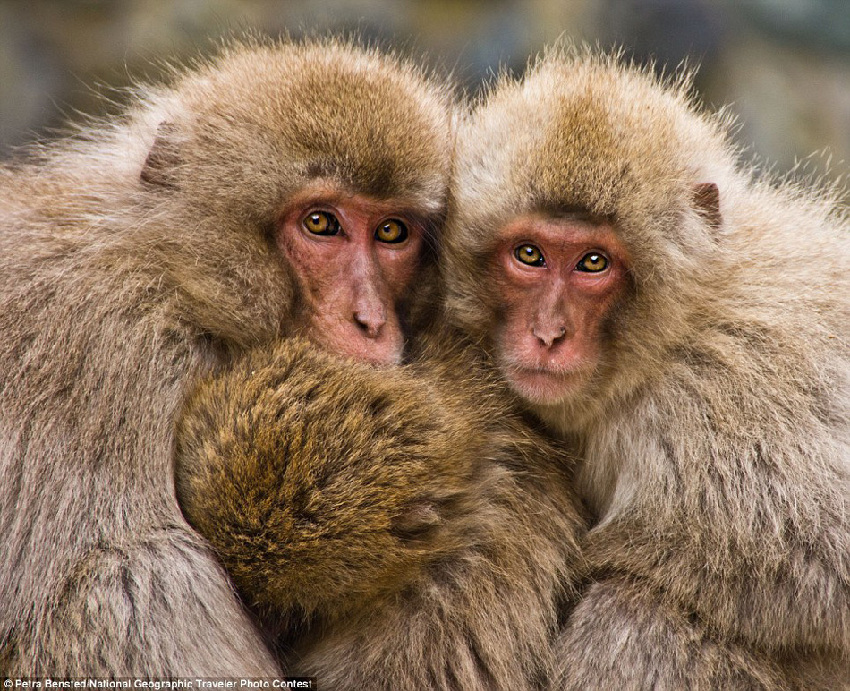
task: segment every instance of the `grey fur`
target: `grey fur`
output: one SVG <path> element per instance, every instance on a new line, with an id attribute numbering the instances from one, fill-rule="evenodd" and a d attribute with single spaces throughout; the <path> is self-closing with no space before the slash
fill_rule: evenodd
<path id="1" fill-rule="evenodd" d="M 317 171 L 370 194 L 385 190 L 406 199 L 432 223 L 443 216 L 451 143 L 451 99 L 444 85 L 402 61 L 337 41 L 229 44 L 215 60 L 176 74 L 172 85 L 141 91 L 126 113 L 112 121 L 84 129 L 69 140 L 48 144 L 0 170 L 0 659 L 0 674 L 14 676 L 271 676 L 281 671 L 206 543 L 188 527 L 177 505 L 173 484 L 174 422 L 183 399 L 199 376 L 227 363 L 234 353 L 285 334 L 298 300 L 287 267 L 266 235 L 282 202 Z"/>
<path id="2" fill-rule="evenodd" d="M 583 458 L 576 482 L 597 517 L 585 547 L 596 579 L 562 633 L 558 688 L 845 688 L 850 682 L 850 356 L 850 234 L 845 210 L 816 186 L 762 178 L 740 163 L 727 135 L 728 118 L 706 115 L 688 98 L 686 82 L 662 83 L 648 73 L 609 58 L 556 49 L 544 56 L 520 83 L 502 79 L 464 125 L 459 144 L 455 205 L 447 235 L 446 258 L 451 318 L 486 346 L 499 314 L 484 279 L 494 232 L 515 215 L 561 208 L 582 209 L 612 221 L 631 258 L 628 293 L 608 318 L 598 369 L 584 390 L 554 405 L 528 407 Z"/>

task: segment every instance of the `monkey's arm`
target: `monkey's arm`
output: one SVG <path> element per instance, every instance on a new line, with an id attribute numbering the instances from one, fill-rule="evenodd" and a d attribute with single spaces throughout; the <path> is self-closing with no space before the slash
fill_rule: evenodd
<path id="1" fill-rule="evenodd" d="M 201 539 L 179 526 L 94 550 L 76 565 L 75 572 L 62 588 L 50 616 L 40 621 L 38 636 L 22 635 L 0 644 L 0 676 L 33 677 L 48 675 L 73 677 L 152 676 L 202 676 L 255 677 L 280 675 L 280 666 L 233 593 L 225 574 Z M 19 620 L 21 631 L 27 633 L 26 619 Z"/>
<path id="2" fill-rule="evenodd" d="M 429 387 L 398 369 L 383 370 L 334 358 L 306 342 L 290 339 L 272 351 L 254 352 L 224 374 L 206 382 L 189 401 L 178 431 L 177 491 L 181 507 L 190 523 L 211 543 L 247 602 L 261 613 L 283 616 L 294 613 L 332 619 L 411 576 L 428 560 L 454 547 L 460 533 L 443 530 L 447 517 L 468 513 L 466 490 L 480 463 L 470 461 L 461 449 L 477 440 L 464 438 L 465 429 L 444 410 Z"/>
<path id="3" fill-rule="evenodd" d="M 698 619 L 658 595 L 647 582 L 610 575 L 593 584 L 570 616 L 557 644 L 555 656 L 558 669 L 551 686 L 552 690 L 623 689 L 692 689 L 696 691 L 719 689 L 740 690 L 773 690 L 797 688 L 792 677 L 771 658 L 748 650 L 739 643 L 717 640 Z M 824 684 L 821 689 L 834 688 Z"/>
<path id="4" fill-rule="evenodd" d="M 828 397 L 798 396 L 787 402 L 763 385 L 757 405 L 740 396 L 741 417 L 716 414 L 721 396 L 729 397 L 734 385 L 747 389 L 743 376 L 728 381 L 717 374 L 683 387 L 675 382 L 639 412 L 645 423 L 632 431 L 628 446 L 617 440 L 620 448 L 631 449 L 639 473 L 652 473 L 654 477 L 640 477 L 630 513 L 616 513 L 589 534 L 588 556 L 596 569 L 635 574 L 730 638 L 737 638 L 758 649 L 787 656 L 790 651 L 850 651 L 850 571 L 847 504 L 848 478 L 846 467 L 847 449 L 839 435 L 827 429 L 822 420 L 829 417 Z M 771 415 L 785 424 L 762 422 Z M 680 428 L 693 430 L 683 439 Z M 667 510 L 659 497 L 677 510 Z"/>
<path id="5" fill-rule="evenodd" d="M 6 302 L 2 325 L 17 322 L 23 333 L 52 324 L 38 349 L 29 351 L 39 375 L 21 376 L 31 367 L 13 361 L 5 375 L 17 382 L 1 394 L 0 461 L 3 477 L 0 490 L 0 677 L 74 677 L 275 676 L 281 669 L 253 621 L 234 594 L 229 579 L 210 548 L 183 520 L 173 495 L 171 431 L 184 360 L 178 348 L 161 355 L 148 348 L 155 325 L 143 317 L 130 324 L 103 319 L 96 329 L 66 317 L 75 301 L 64 303 L 57 298 L 54 312 L 35 316 L 13 301 Z M 166 385 L 157 378 L 160 358 L 170 361 Z M 69 344 L 63 359 L 55 357 L 55 342 Z M 119 357 L 114 353 L 117 333 L 123 338 Z M 88 297 L 94 299 L 97 290 L 85 282 Z M 136 380 L 126 381 L 131 369 Z"/>
<path id="6" fill-rule="evenodd" d="M 704 414 L 717 408 L 711 381 L 732 391 L 732 384 L 714 375 L 687 387 L 673 386 L 639 412 L 644 423 L 639 427 L 613 418 L 614 431 L 632 428 L 628 442 L 612 436 L 611 448 L 628 449 L 637 469 L 633 478 L 622 478 L 620 491 L 633 490 L 633 499 L 628 511 L 617 510 L 587 536 L 586 553 L 595 574 L 626 573 L 650 587 L 661 604 L 694 616 L 721 641 L 732 641 L 775 660 L 844 660 L 822 674 L 843 680 L 849 678 L 846 652 L 850 641 L 850 572 L 848 566 L 847 481 L 839 435 L 830 435 L 801 398 L 791 405 L 769 398 L 763 385 L 760 409 L 738 418 Z M 778 418 L 787 414 L 785 424 L 763 424 L 762 412 Z M 693 431 L 687 438 L 682 438 L 679 427 Z M 822 673 L 812 668 L 810 679 Z"/>

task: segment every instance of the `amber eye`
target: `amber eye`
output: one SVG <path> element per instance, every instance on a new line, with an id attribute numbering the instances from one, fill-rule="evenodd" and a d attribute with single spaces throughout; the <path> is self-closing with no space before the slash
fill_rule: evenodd
<path id="1" fill-rule="evenodd" d="M 334 215 L 324 211 L 313 211 L 306 216 L 302 222 L 303 227 L 312 234 L 317 235 L 330 236 L 335 235 L 340 231 L 340 226 L 337 219 Z"/>
<path id="2" fill-rule="evenodd" d="M 576 270 L 586 272 L 597 273 L 605 270 L 608 266 L 609 262 L 607 258 L 603 255 L 595 252 L 592 252 L 585 255 L 579 262 L 576 267 Z"/>
<path id="3" fill-rule="evenodd" d="M 529 266 L 540 267 L 547 265 L 541 251 L 538 247 L 530 244 L 525 244 L 518 247 L 514 250 L 514 255 L 518 261 Z"/>
<path id="4" fill-rule="evenodd" d="M 404 223 L 396 219 L 388 219 L 381 224 L 375 231 L 375 238 L 380 242 L 393 244 L 402 242 L 408 238 L 408 230 Z"/>

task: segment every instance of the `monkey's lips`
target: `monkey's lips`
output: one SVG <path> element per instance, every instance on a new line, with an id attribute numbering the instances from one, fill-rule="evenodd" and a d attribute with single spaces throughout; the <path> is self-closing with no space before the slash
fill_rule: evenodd
<path id="1" fill-rule="evenodd" d="M 509 384 L 514 391 L 528 401 L 538 404 L 548 404 L 555 403 L 565 398 L 575 391 L 582 377 L 582 370 L 572 369 L 566 370 L 562 368 L 547 366 L 523 366 L 516 363 L 502 369 Z"/>
<path id="2" fill-rule="evenodd" d="M 340 326 L 336 321 L 329 326 L 313 324 L 302 332 L 320 347 L 334 355 L 351 358 L 357 361 L 378 366 L 392 366 L 399 365 L 402 359 L 403 341 L 400 336 L 400 329 L 385 329 L 379 337 L 366 337 L 361 330 L 347 325 Z"/>

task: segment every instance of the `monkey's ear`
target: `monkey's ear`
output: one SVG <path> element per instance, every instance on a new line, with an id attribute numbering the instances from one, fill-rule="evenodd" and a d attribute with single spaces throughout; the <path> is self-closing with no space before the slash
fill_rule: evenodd
<path id="1" fill-rule="evenodd" d="M 711 228 L 716 229 L 722 225 L 722 215 L 720 210 L 719 195 L 719 191 L 716 183 L 699 183 L 693 186 L 692 196 L 696 211 L 702 216 Z"/>
<path id="2" fill-rule="evenodd" d="M 177 129 L 175 125 L 164 122 L 158 125 L 156 137 L 142 168 L 140 178 L 142 182 L 151 185 L 170 188 L 177 188 L 177 183 L 174 171 L 181 163 L 178 146 L 175 141 Z"/>

